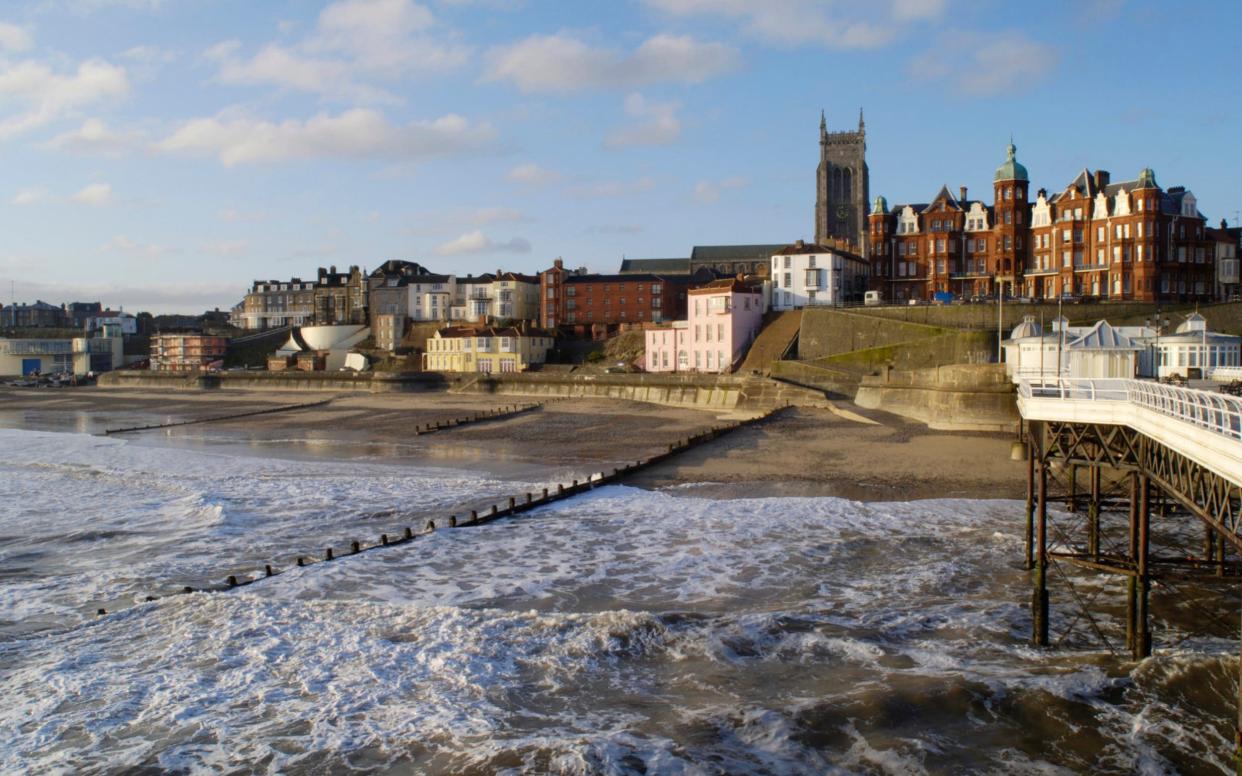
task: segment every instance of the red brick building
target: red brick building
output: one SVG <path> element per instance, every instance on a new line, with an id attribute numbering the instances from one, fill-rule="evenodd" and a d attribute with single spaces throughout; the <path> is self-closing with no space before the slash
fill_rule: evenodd
<path id="1" fill-rule="evenodd" d="M 686 292 L 691 286 L 714 279 L 714 273 L 673 276 L 641 273 L 608 275 L 588 274 L 580 270 L 565 270 L 562 259 L 556 259 L 553 267 L 540 273 L 541 326 L 546 329 L 568 326 L 588 326 L 655 323 L 684 317 L 686 310 Z"/>
<path id="2" fill-rule="evenodd" d="M 924 300 L 941 291 L 967 297 L 1003 293 L 1033 298 L 1088 297 L 1117 300 L 1209 301 L 1215 295 L 1214 245 L 1193 194 L 1183 187 L 1160 188 L 1151 169 L 1144 169 L 1135 180 L 1113 183 L 1108 172 L 1084 170 L 1061 191 L 1051 196 L 1042 188 L 1031 202 L 1028 172 L 1016 159 L 1016 148 L 1010 143 L 1006 161 L 995 171 L 992 205 L 968 198 L 964 187 L 955 198 L 945 186 L 929 204 L 898 205 L 890 211 L 883 197 L 876 198 L 869 220 L 868 258 L 872 266 L 872 287 L 891 301 Z"/>

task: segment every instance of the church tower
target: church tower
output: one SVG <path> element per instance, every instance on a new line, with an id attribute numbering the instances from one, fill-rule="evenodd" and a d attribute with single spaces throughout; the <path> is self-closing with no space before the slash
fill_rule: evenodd
<path id="1" fill-rule="evenodd" d="M 865 158 L 865 125 L 861 108 L 857 131 L 828 132 L 825 117 L 821 111 L 820 136 L 820 160 L 817 173 L 817 193 L 815 213 L 815 239 L 820 245 L 833 238 L 849 242 L 861 256 L 865 253 L 869 199 L 869 173 Z"/>

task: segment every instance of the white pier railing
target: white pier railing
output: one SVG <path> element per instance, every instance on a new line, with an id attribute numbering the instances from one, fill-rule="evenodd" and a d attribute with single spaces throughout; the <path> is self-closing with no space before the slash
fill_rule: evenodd
<path id="1" fill-rule="evenodd" d="M 1132 379 L 1062 379 L 1036 382 L 1022 381 L 1018 384 L 1020 414 L 1027 420 L 1128 426 L 1235 483 L 1242 484 L 1242 399 L 1224 394 Z"/>
<path id="2" fill-rule="evenodd" d="M 1059 399 L 1077 402 L 1122 402 L 1153 411 L 1242 442 L 1242 398 L 1214 392 L 1130 379 L 1097 379 L 1075 378 L 1043 381 L 1020 381 L 1018 386 L 1019 396 L 1025 399 Z"/>

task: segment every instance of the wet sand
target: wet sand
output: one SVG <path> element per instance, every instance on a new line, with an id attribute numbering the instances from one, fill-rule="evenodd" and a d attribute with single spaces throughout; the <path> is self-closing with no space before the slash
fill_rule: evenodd
<path id="1" fill-rule="evenodd" d="M 555 399 L 536 411 L 420 436 L 413 433 L 414 426 L 536 400 L 527 398 L 437 393 L 337 394 L 250 392 L 159 392 L 100 389 L 0 389 L 0 427 L 98 434 L 109 428 L 198 419 L 335 398 L 322 407 L 124 435 L 133 443 L 224 449 L 271 457 L 354 459 L 486 470 L 502 477 L 526 477 L 553 469 L 589 473 L 643 458 L 666 449 L 668 444 L 721 421 L 721 413 L 615 400 Z M 678 486 L 697 496 L 728 498 L 755 496 L 836 496 L 871 502 L 931 498 L 1019 498 L 1024 493 L 1024 464 L 1010 460 L 1011 435 L 934 432 L 893 415 L 849 408 L 879 423 L 867 426 L 821 410 L 795 408 L 685 453 L 635 476 L 630 483 L 647 488 Z"/>

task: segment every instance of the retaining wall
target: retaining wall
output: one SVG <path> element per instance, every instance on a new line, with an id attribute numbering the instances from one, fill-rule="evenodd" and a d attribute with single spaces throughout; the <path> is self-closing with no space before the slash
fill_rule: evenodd
<path id="1" fill-rule="evenodd" d="M 932 430 L 1016 432 L 1020 423 L 1014 387 L 999 364 L 957 364 L 928 369 L 901 371 L 885 369 L 881 374 L 863 377 L 854 401 L 860 407 L 886 411 L 927 424 Z"/>
<path id="2" fill-rule="evenodd" d="M 122 370 L 105 373 L 99 377 L 98 385 L 107 388 L 174 390 L 204 390 L 231 389 L 268 391 L 387 392 L 444 390 L 467 376 L 428 373 L 396 374 L 389 373 L 303 372 L 267 372 L 263 371 L 190 374 L 166 373 L 137 370 Z"/>

